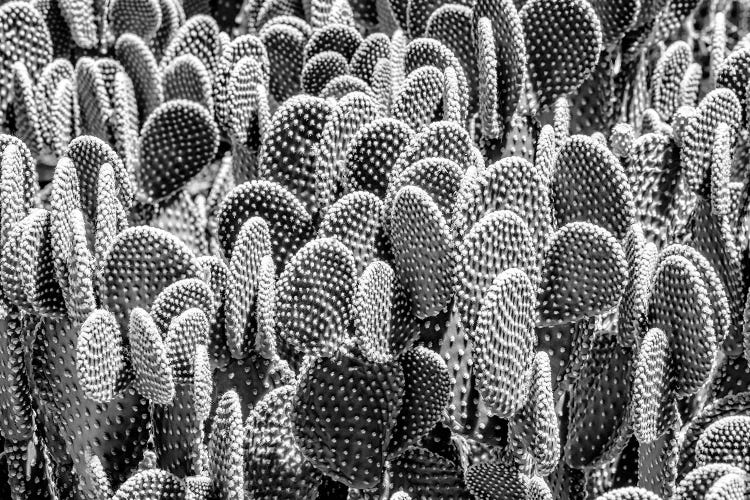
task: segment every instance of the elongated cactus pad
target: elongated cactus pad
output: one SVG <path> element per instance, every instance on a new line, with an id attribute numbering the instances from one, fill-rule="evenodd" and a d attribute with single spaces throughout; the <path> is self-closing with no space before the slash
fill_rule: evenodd
<path id="1" fill-rule="evenodd" d="M 533 329 L 535 310 L 535 295 L 531 282 L 524 271 L 517 269 L 508 269 L 497 276 L 487 291 L 480 311 L 474 336 L 477 385 L 479 391 L 491 412 L 502 417 L 511 417 L 525 404 L 528 392 L 533 352 L 536 341 Z"/>
<path id="2" fill-rule="evenodd" d="M 413 312 L 418 318 L 432 317 L 447 306 L 450 297 L 453 280 L 452 272 L 454 267 L 452 241 L 447 223 L 433 199 L 422 189 L 412 186 L 406 186 L 397 193 L 392 206 L 390 215 L 391 237 L 394 246 L 395 266 L 401 276 L 402 284 L 411 298 Z M 429 269 L 423 267 L 428 258 L 432 263 Z"/>
<path id="3" fill-rule="evenodd" d="M 291 258 L 279 278 L 277 320 L 280 335 L 283 341 L 300 353 L 332 353 L 346 337 L 350 306 L 355 284 L 355 272 L 354 261 L 351 251 L 338 240 L 333 238 L 322 238 L 310 242 Z"/>

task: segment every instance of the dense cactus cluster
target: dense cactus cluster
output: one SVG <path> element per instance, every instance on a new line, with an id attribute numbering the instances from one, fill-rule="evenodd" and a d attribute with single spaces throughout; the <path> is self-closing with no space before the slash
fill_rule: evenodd
<path id="1" fill-rule="evenodd" d="M 461 499 L 580 500 L 743 500 L 750 492 L 750 0 L 0 0 L 0 497 L 16 500 Z"/>

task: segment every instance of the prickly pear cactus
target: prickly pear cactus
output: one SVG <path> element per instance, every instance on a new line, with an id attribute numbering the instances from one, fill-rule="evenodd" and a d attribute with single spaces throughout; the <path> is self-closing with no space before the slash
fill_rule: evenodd
<path id="1" fill-rule="evenodd" d="M 750 4 L 749 0 L 37 0 L 0 2 L 0 498 L 55 500 L 445 499 L 602 500 L 740 500 L 750 495 Z"/>

